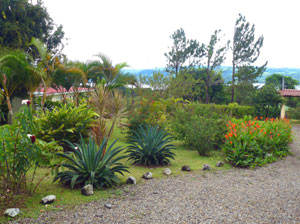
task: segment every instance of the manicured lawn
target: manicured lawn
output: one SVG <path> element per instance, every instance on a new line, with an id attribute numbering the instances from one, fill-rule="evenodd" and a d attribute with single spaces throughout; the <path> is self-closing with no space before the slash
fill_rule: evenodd
<path id="1" fill-rule="evenodd" d="M 49 175 L 41 184 L 36 192 L 31 196 L 27 196 L 25 199 L 25 208 L 21 208 L 22 214 L 18 217 L 37 217 L 42 212 L 50 210 L 59 210 L 65 208 L 71 208 L 76 205 L 96 200 L 120 195 L 126 189 L 118 187 L 102 190 L 95 190 L 94 195 L 87 197 L 80 194 L 80 189 L 69 189 L 58 183 L 52 183 L 53 176 Z M 176 157 L 168 167 L 172 170 L 172 176 L 177 176 L 185 174 L 188 175 L 180 170 L 183 165 L 190 165 L 192 172 L 202 173 L 201 169 L 204 164 L 210 164 L 212 171 L 219 170 L 230 169 L 231 166 L 227 164 L 223 167 L 217 168 L 215 166 L 218 160 L 223 160 L 222 153 L 219 151 L 213 151 L 209 157 L 200 157 L 197 151 L 189 151 L 184 149 L 180 142 L 173 142 L 178 147 L 175 151 Z M 134 176 L 137 180 L 137 184 L 142 184 L 146 181 L 141 178 L 145 172 L 150 171 L 153 173 L 153 178 L 167 178 L 161 173 L 166 167 L 149 168 L 131 165 L 125 158 L 123 161 L 129 168 L 130 173 L 125 173 L 125 176 L 119 176 L 123 185 L 129 176 Z M 125 135 L 121 133 L 120 129 L 116 128 L 114 133 L 113 140 L 118 139 L 117 146 L 126 146 Z M 50 194 L 56 195 L 57 199 L 53 204 L 46 206 L 40 204 L 41 198 Z M 36 180 L 40 179 L 49 169 L 41 168 L 38 171 Z M 0 218 L 0 223 L 9 218 Z"/>

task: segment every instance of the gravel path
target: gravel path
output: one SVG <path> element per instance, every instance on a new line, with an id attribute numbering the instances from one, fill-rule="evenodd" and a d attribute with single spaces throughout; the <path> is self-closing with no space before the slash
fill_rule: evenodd
<path id="1" fill-rule="evenodd" d="M 232 169 L 228 171 L 209 172 L 194 174 L 189 174 L 178 177 L 171 177 L 159 180 L 149 180 L 145 183 L 129 187 L 127 192 L 117 198 L 98 201 L 78 206 L 74 209 L 42 214 L 37 220 L 25 219 L 18 223 L 123 223 L 141 223 L 154 224 L 163 223 L 244 223 L 285 223 L 289 224 L 300 223 L 300 126 L 293 127 L 295 137 L 292 147 L 293 155 L 275 163 L 254 170 L 238 169 Z M 104 207 L 104 203 L 112 203 L 112 210 Z"/>

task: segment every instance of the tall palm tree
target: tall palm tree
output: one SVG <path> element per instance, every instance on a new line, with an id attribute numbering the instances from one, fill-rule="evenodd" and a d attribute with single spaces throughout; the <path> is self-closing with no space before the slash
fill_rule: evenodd
<path id="1" fill-rule="evenodd" d="M 43 96 L 41 104 L 42 109 L 43 107 L 46 99 L 47 89 L 51 86 L 52 80 L 52 76 L 53 74 L 55 69 L 55 65 L 59 64 L 59 60 L 56 56 L 49 53 L 46 45 L 41 41 L 37 39 L 33 38 L 30 44 L 30 46 L 35 47 L 38 52 L 39 56 L 39 58 L 36 62 L 36 66 L 38 70 L 42 71 L 43 75 L 41 76 L 41 80 L 44 88 L 43 92 Z"/>
<path id="2" fill-rule="evenodd" d="M 81 69 L 80 68 L 80 64 L 74 62 L 70 62 L 66 64 L 63 64 L 60 63 L 55 66 L 55 70 L 52 78 L 53 82 L 52 87 L 58 90 L 60 90 L 62 86 L 68 93 L 72 87 L 74 97 L 74 101 L 75 105 L 78 105 L 79 97 L 79 90 L 80 86 L 85 86 L 86 82 L 87 82 L 86 73 Z"/>
<path id="3" fill-rule="evenodd" d="M 112 60 L 108 57 L 101 53 L 94 55 L 100 59 L 101 60 L 96 60 L 92 62 L 90 62 L 90 67 L 89 72 L 93 74 L 97 74 L 98 75 L 98 79 L 104 78 L 106 82 L 106 84 L 112 88 L 118 87 L 122 84 L 118 82 L 118 79 L 121 74 L 121 70 L 126 67 L 129 67 L 127 63 L 124 62 L 113 65 Z"/>
<path id="4" fill-rule="evenodd" d="M 16 51 L 12 51 L 0 57 L 0 83 L 2 87 L 1 94 L 5 97 L 9 112 L 8 120 L 9 118 L 9 123 L 12 123 L 13 114 L 11 102 L 11 98 L 12 94 L 16 91 L 16 89 L 23 85 L 26 86 L 30 86 L 30 80 L 29 76 L 34 76 L 32 75 L 38 73 L 32 66 L 30 62 L 30 56 L 24 52 Z"/>

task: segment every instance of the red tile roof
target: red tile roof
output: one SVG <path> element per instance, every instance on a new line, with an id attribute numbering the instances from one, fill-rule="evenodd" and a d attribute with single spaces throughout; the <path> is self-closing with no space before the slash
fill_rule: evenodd
<path id="1" fill-rule="evenodd" d="M 65 88 L 61 87 L 60 87 L 56 89 L 55 89 L 51 87 L 49 88 L 47 88 L 47 95 L 61 94 L 64 93 L 73 93 L 74 91 L 73 87 L 72 86 L 68 92 Z M 80 87 L 78 89 L 79 92 L 84 92 L 91 91 L 91 89 Z M 39 94 L 43 93 L 44 89 L 45 88 L 41 88 L 38 90 L 36 90 L 35 94 Z"/>
<path id="2" fill-rule="evenodd" d="M 300 97 L 300 90 L 292 89 L 282 89 L 284 90 L 280 90 L 280 92 L 281 96 L 288 97 Z"/>

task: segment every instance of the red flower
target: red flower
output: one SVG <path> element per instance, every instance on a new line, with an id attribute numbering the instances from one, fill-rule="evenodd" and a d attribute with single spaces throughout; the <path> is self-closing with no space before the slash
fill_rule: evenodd
<path id="1" fill-rule="evenodd" d="M 32 143 L 34 144 L 36 140 L 36 137 L 33 135 L 31 135 L 30 138 Z"/>
<path id="2" fill-rule="evenodd" d="M 26 102 L 28 106 L 32 103 L 31 102 L 30 100 L 26 100 L 28 101 Z"/>

